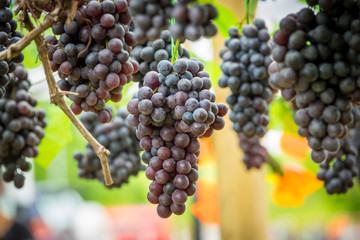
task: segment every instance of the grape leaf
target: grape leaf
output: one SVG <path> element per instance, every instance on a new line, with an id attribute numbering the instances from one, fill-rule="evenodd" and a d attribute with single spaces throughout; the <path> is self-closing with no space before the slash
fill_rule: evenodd
<path id="1" fill-rule="evenodd" d="M 270 107 L 269 116 L 271 120 L 268 127 L 270 129 L 274 129 L 291 133 L 296 134 L 297 134 L 297 126 L 294 121 L 294 112 L 291 108 L 290 104 L 286 102 L 281 98 L 277 98 L 275 97 L 274 101 L 270 103 L 269 109 Z"/>
<path id="2" fill-rule="evenodd" d="M 233 26 L 239 25 L 238 19 L 237 18 L 231 9 L 228 8 L 218 2 L 213 2 L 212 4 L 215 6 L 218 11 L 218 16 L 214 21 L 218 28 L 220 33 L 224 38 L 228 37 L 228 29 Z"/>
<path id="3" fill-rule="evenodd" d="M 35 158 L 35 162 L 39 165 L 44 168 L 48 167 L 52 161 L 56 156 L 73 138 L 71 128 L 71 123 L 67 116 L 57 107 L 53 105 L 49 105 L 38 104 L 46 110 L 47 127 L 45 129 L 45 135 L 41 142 L 39 146 L 39 155 Z"/>

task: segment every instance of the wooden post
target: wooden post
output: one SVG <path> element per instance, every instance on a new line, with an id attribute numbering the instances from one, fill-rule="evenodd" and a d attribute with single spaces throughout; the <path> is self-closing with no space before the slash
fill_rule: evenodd
<path id="1" fill-rule="evenodd" d="M 232 129 L 232 123 L 227 115 L 225 118 L 226 124 L 225 128 L 219 132 L 215 132 L 212 139 L 217 156 L 218 162 L 218 172 L 219 192 L 221 239 L 226 240 L 266 240 L 266 222 L 267 214 L 264 175 L 264 170 L 255 170 L 247 171 L 242 160 L 243 155 L 239 147 L 237 135 Z M 221 0 L 220 3 L 232 10 L 237 17 L 239 23 L 245 16 L 245 0 Z M 230 89 L 222 89 L 216 86 L 217 102 L 225 102 L 226 97 L 230 94 Z M 218 56 L 218 52 L 224 43 L 224 39 L 218 34 L 214 42 L 215 55 L 219 64 L 221 61 Z"/>

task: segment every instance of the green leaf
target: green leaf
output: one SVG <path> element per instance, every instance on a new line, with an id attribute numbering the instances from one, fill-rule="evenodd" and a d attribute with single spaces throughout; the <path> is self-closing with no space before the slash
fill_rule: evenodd
<path id="1" fill-rule="evenodd" d="M 219 67 L 218 63 L 215 61 L 202 61 L 202 62 L 204 65 L 204 69 L 209 73 L 212 84 L 213 87 L 217 86 L 218 82 L 218 80 L 220 77 L 222 73 L 220 68 Z"/>
<path id="2" fill-rule="evenodd" d="M 282 98 L 277 98 L 270 104 L 269 115 L 270 119 L 269 128 L 287 132 L 297 134 L 297 126 L 294 121 L 294 112 L 291 108 L 291 105 L 283 100 Z"/>
<path id="3" fill-rule="evenodd" d="M 277 161 L 274 157 L 269 154 L 268 155 L 268 160 L 269 158 L 268 164 L 270 167 L 273 173 L 277 173 L 278 174 L 281 176 L 285 175 L 284 174 L 284 172 L 282 166 L 279 161 Z"/>
<path id="4" fill-rule="evenodd" d="M 22 52 L 24 55 L 24 59 L 23 63 L 26 69 L 36 68 L 37 67 L 41 65 L 41 61 L 39 60 L 38 53 L 36 46 L 34 42 L 31 42 Z"/>
<path id="5" fill-rule="evenodd" d="M 226 7 L 220 3 L 218 2 L 212 2 L 212 3 L 216 8 L 218 11 L 218 16 L 214 21 L 218 28 L 221 35 L 225 38 L 229 37 L 228 36 L 228 29 L 233 26 L 237 26 L 239 25 L 239 21 L 235 15 L 232 10 Z"/>
<path id="6" fill-rule="evenodd" d="M 53 105 L 45 105 L 46 112 L 47 126 L 45 129 L 45 135 L 41 142 L 39 146 L 39 154 L 37 158 L 35 158 L 35 162 L 39 165 L 44 168 L 48 167 L 49 165 L 59 152 L 72 140 L 72 136 L 71 123 L 65 114 L 57 107 Z"/>
<path id="7" fill-rule="evenodd" d="M 38 67 L 41 65 L 41 61 L 40 61 L 38 56 L 39 56 L 36 46 L 35 42 L 33 40 L 31 43 L 22 50 L 22 52 L 24 55 L 24 59 L 23 63 L 25 67 L 25 68 L 29 69 Z M 25 35 L 29 33 L 28 32 L 27 29 L 23 27 L 21 30 L 21 24 L 18 24 L 17 29 L 19 31 L 23 31 L 21 32 Z M 51 34 L 52 34 L 52 32 L 51 28 L 44 32 L 44 36 Z M 45 15 L 42 15 L 39 19 L 39 21 L 40 23 L 44 21 Z M 18 22 L 17 17 L 15 17 L 15 18 Z"/>

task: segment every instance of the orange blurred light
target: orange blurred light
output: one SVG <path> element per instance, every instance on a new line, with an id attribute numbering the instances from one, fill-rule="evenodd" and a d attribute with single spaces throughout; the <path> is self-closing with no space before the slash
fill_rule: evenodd
<path id="1" fill-rule="evenodd" d="M 210 164 L 215 164 L 216 162 L 216 153 L 215 153 L 211 139 L 212 138 L 201 138 L 200 140 L 199 138 L 200 146 L 199 165 L 200 166 Z"/>
<path id="2" fill-rule="evenodd" d="M 285 132 L 282 136 L 280 142 L 281 148 L 284 153 L 297 161 L 302 162 L 306 160 L 308 152 L 310 151 L 308 144 L 306 139 L 299 136 L 291 133 Z"/>
<path id="3" fill-rule="evenodd" d="M 198 190 L 197 188 L 197 202 L 193 205 L 191 210 L 194 215 L 198 218 L 200 222 L 205 223 L 219 223 L 219 207 L 218 188 L 218 184 L 215 182 L 211 182 L 201 179 L 197 183 Z"/>
<path id="4" fill-rule="evenodd" d="M 284 176 L 276 175 L 277 181 L 275 188 L 273 190 L 273 199 L 275 203 L 281 206 L 288 207 L 296 207 L 301 206 L 304 202 L 306 197 L 322 187 L 322 182 L 317 179 L 315 174 L 311 172 L 299 165 L 292 165 L 288 164 L 283 166 L 284 172 Z"/>

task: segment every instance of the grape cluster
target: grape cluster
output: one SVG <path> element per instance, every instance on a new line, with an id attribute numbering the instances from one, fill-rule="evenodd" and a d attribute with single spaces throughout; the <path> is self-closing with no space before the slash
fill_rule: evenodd
<path id="1" fill-rule="evenodd" d="M 143 162 L 147 164 L 146 177 L 154 182 L 149 185 L 148 201 L 154 204 L 158 204 L 157 211 L 159 216 L 164 218 L 168 217 L 173 213 L 178 215 L 183 213 L 188 196 L 195 194 L 198 175 L 198 158 L 200 147 L 197 137 L 208 137 L 212 135 L 213 131 L 222 129 L 225 123 L 222 117 L 228 112 L 225 104 L 215 104 L 215 95 L 210 91 L 211 83 L 208 73 L 203 71 L 204 65 L 196 60 L 181 59 L 172 63 L 166 60 L 160 61 L 157 67 L 160 72 L 150 71 L 144 76 L 144 84 L 129 103 L 127 107 L 130 114 L 127 119 L 129 125 L 137 128 L 136 134 L 140 140 L 140 147 L 145 151 L 142 155 Z"/>
<path id="2" fill-rule="evenodd" d="M 220 56 L 224 62 L 221 65 L 222 74 L 218 83 L 220 87 L 224 88 L 229 87 L 231 91 L 231 95 L 226 98 L 231 110 L 230 115 L 230 119 L 233 123 L 233 130 L 238 133 L 240 145 L 244 152 L 244 161 L 248 169 L 253 167 L 258 168 L 267 160 L 266 154 L 262 154 L 263 147 L 260 144 L 259 139 L 265 135 L 269 121 L 268 112 L 268 105 L 272 99 L 273 95 L 273 91 L 269 86 L 267 69 L 271 62 L 272 43 L 270 41 L 270 36 L 263 20 L 257 18 L 253 24 L 244 25 L 241 36 L 237 27 L 230 27 L 229 32 L 230 38 L 226 39 L 225 45 L 220 51 Z"/>
<path id="3" fill-rule="evenodd" d="M 355 129 L 354 129 L 353 133 L 352 142 L 356 148 L 358 152 L 359 154 L 360 149 L 360 128 L 359 126 Z M 358 153 L 356 160 L 357 170 L 358 168 L 359 173 L 357 179 L 359 183 L 360 181 L 360 153 L 359 155 Z"/>
<path id="4" fill-rule="evenodd" d="M 51 44 L 49 48 L 48 55 L 50 62 L 53 71 L 57 71 L 61 79 L 58 83 L 61 90 L 75 93 L 78 95 L 67 95 L 73 102 L 70 109 L 76 114 L 80 114 L 82 111 L 98 113 L 98 121 L 105 124 L 111 120 L 111 112 L 105 108 L 105 103 L 110 100 L 114 102 L 119 102 L 122 97 L 122 89 L 125 84 L 130 82 L 132 73 L 137 72 L 139 67 L 137 62 L 129 59 L 129 54 L 135 42 L 134 34 L 129 31 L 129 25 L 132 20 L 127 0 L 107 0 L 100 2 L 93 0 L 83 5 L 78 9 L 74 20 L 69 25 L 65 25 L 66 15 L 52 27 L 53 33 L 60 36 L 58 40 L 53 36 L 47 36 L 47 40 Z"/>
<path id="5" fill-rule="evenodd" d="M 23 37 L 20 31 L 16 31 L 17 27 L 17 23 L 15 19 L 13 19 L 13 14 L 10 9 L 11 1 L 9 0 L 0 0 L 0 52 L 4 51 L 11 45 L 19 41 Z M 0 60 L 0 98 L 5 95 L 5 89 L 6 85 L 10 82 L 10 78 L 9 74 L 16 70 L 16 63 L 20 63 L 23 61 L 24 57 L 23 53 L 21 53 L 14 58 L 10 60 Z"/>
<path id="6" fill-rule="evenodd" d="M 325 187 L 328 194 L 341 193 L 346 193 L 348 189 L 354 185 L 353 180 L 354 177 L 358 176 L 359 172 L 357 167 L 356 160 L 358 155 L 358 151 L 352 142 L 350 138 L 346 138 L 348 139 L 341 140 L 341 145 L 340 149 L 337 153 L 333 154 L 329 154 L 324 162 L 320 164 L 320 170 L 317 174 L 317 178 L 325 182 Z"/>
<path id="7" fill-rule="evenodd" d="M 269 41 L 270 37 L 263 20 L 256 19 L 253 24 L 245 25 L 242 30 L 243 36 L 241 36 L 237 28 L 233 27 L 229 29 L 230 38 L 226 40 L 225 45 L 220 52 L 220 56 L 223 60 L 221 67 L 223 73 L 219 80 L 219 86 L 223 88 L 229 87 L 232 93 L 227 99 L 231 109 L 230 118 L 233 123 L 233 129 L 238 133 L 243 133 L 247 138 L 256 137 L 263 137 L 266 132 L 266 127 L 269 122 L 268 113 L 268 104 L 271 100 L 273 94 L 271 89 L 268 84 L 268 77 L 267 68 L 272 61 L 271 56 L 272 47 Z"/>
<path id="8" fill-rule="evenodd" d="M 38 155 L 38 149 L 37 147 L 44 136 L 44 129 L 46 125 L 44 120 L 45 116 L 45 112 L 34 108 L 37 104 L 37 100 L 28 93 L 30 87 L 30 83 L 27 79 L 27 73 L 22 65 L 18 65 L 10 79 L 9 83 L 6 87 L 6 94 L 0 101 L 0 167 L 3 166 L 4 170 L 2 176 L 5 182 L 14 181 L 14 185 L 20 189 L 24 184 L 25 178 L 22 172 L 30 171 L 30 166 L 25 157 L 33 158 Z"/>
<path id="9" fill-rule="evenodd" d="M 193 41 L 198 40 L 201 36 L 210 37 L 215 36 L 218 30 L 216 26 L 213 21 L 218 15 L 217 9 L 211 4 L 196 4 L 188 6 L 196 0 L 179 0 L 174 6 L 172 10 L 171 16 L 175 19 L 175 24 L 170 27 L 170 32 L 174 39 L 187 39 Z"/>
<path id="10" fill-rule="evenodd" d="M 92 113 L 87 113 L 81 116 L 81 120 L 85 126 L 101 144 L 111 152 L 108 158 L 109 166 L 112 178 L 114 182 L 111 186 L 107 186 L 108 188 L 121 187 L 123 183 L 128 183 L 130 177 L 137 174 L 144 169 L 144 165 L 141 165 L 139 141 L 136 136 L 135 131 L 133 128 L 127 125 L 126 120 L 128 113 L 124 110 L 119 109 L 115 118 L 109 124 L 98 124 L 96 115 Z M 85 154 L 75 153 L 74 156 L 78 163 L 79 173 L 78 171 L 79 177 L 89 179 L 97 179 L 102 182 L 105 183 L 102 169 L 99 158 L 91 146 L 87 144 Z"/>
<path id="11" fill-rule="evenodd" d="M 360 30 L 359 7 L 355 1 L 335 1 L 307 1 L 313 6 L 319 3 L 320 11 L 316 14 L 309 8 L 305 8 L 294 14 L 290 14 L 280 21 L 280 30 L 275 32 L 273 38 L 276 45 L 273 51 L 273 57 L 276 62 L 272 63 L 269 68 L 271 76 L 269 80 L 270 86 L 277 89 L 281 89 L 281 94 L 285 100 L 294 102 L 296 106 L 295 122 L 299 127 L 298 131 L 300 135 L 307 138 L 309 145 L 312 149 L 312 159 L 319 164 L 326 159 L 328 153 L 336 153 L 341 147 L 340 139 L 344 139 L 348 134 L 348 127 L 354 120 L 351 101 L 359 103 L 360 97 L 360 90 L 357 80 L 360 75 L 358 56 L 360 50 L 358 42 Z"/>
<path id="12" fill-rule="evenodd" d="M 171 51 L 172 49 L 171 42 L 171 38 L 170 34 L 168 30 L 165 30 L 161 32 L 160 38 L 153 41 L 149 41 L 144 44 L 140 45 L 136 45 L 133 49 L 131 53 L 131 57 L 139 63 L 139 71 L 133 75 L 133 82 L 140 82 L 140 88 L 143 84 L 143 79 L 146 73 L 150 71 L 157 71 L 157 64 L 162 60 L 170 60 L 172 55 Z M 190 56 L 189 52 L 186 49 L 179 46 L 178 51 L 180 58 L 189 58 Z"/>
<path id="13" fill-rule="evenodd" d="M 250 139 L 245 136 L 242 134 L 238 134 L 239 140 L 239 144 L 242 150 L 244 155 L 243 160 L 247 169 L 256 168 L 260 169 L 262 165 L 263 164 L 268 162 L 268 154 L 266 148 L 261 145 L 259 140 L 260 139 L 256 137 L 250 138 Z"/>
<path id="14" fill-rule="evenodd" d="M 131 11 L 134 16 L 134 20 L 135 30 L 134 32 L 136 41 L 141 44 L 143 44 L 147 41 L 153 41 L 159 38 L 162 30 L 168 29 L 170 22 L 172 8 L 172 4 L 171 0 L 163 0 L 159 1 L 149 0 L 131 0 L 130 7 Z"/>
<path id="15" fill-rule="evenodd" d="M 328 194 L 341 193 L 346 193 L 348 189 L 353 186 L 353 178 L 359 176 L 359 171 L 357 163 L 357 159 L 359 156 L 358 148 L 359 146 L 359 140 L 356 134 L 360 124 L 360 111 L 359 107 L 352 108 L 352 112 L 354 116 L 354 120 L 349 126 L 349 137 L 343 140 L 339 140 L 341 145 L 339 151 L 335 153 L 329 153 L 325 161 L 320 164 L 320 170 L 317 175 L 318 179 L 325 182 L 325 187 L 328 193 Z"/>

